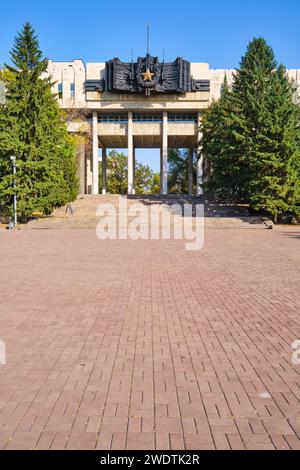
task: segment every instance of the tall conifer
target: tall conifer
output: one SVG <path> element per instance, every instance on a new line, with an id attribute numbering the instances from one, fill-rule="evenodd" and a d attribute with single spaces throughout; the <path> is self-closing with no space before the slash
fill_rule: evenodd
<path id="1" fill-rule="evenodd" d="M 276 219 L 278 215 L 284 212 L 297 212 L 299 201 L 299 161 L 300 124 L 299 108 L 293 101 L 295 88 L 286 75 L 285 69 L 277 64 L 273 51 L 261 37 L 251 42 L 234 77 L 231 90 L 226 87 L 219 101 L 213 104 L 204 116 L 203 125 L 203 147 L 211 163 L 213 172 L 210 186 L 216 193 L 224 198 L 229 196 L 233 201 L 248 202 L 254 208 L 266 211 Z"/>
<path id="2" fill-rule="evenodd" d="M 238 147 L 238 141 L 237 134 L 233 131 L 242 125 L 242 119 L 236 120 L 233 111 L 236 105 L 233 102 L 231 93 L 228 86 L 226 75 L 222 87 L 220 99 L 213 101 L 209 108 L 203 114 L 202 124 L 203 130 L 203 143 L 202 141 L 203 152 L 208 162 L 207 166 L 210 168 L 210 174 L 206 181 L 205 187 L 207 192 L 217 198 L 222 200 L 233 201 L 241 199 L 245 196 L 244 182 L 247 173 L 243 168 L 240 153 L 233 151 L 233 146 Z"/>
<path id="3" fill-rule="evenodd" d="M 300 108 L 294 101 L 295 87 L 290 81 L 283 66 L 279 66 L 273 77 L 272 90 L 266 100 L 266 110 L 265 120 L 261 128 L 261 136 L 258 147 L 251 161 L 251 172 L 254 176 L 249 183 L 250 204 L 255 208 L 264 210 L 271 214 L 276 222 L 279 215 L 286 212 L 299 213 L 300 195 Z"/>
<path id="4" fill-rule="evenodd" d="M 75 146 L 73 140 L 69 135 L 55 96 L 51 92 L 51 80 L 47 75 L 47 60 L 43 59 L 35 33 L 30 24 L 26 23 L 22 31 L 17 35 L 11 54 L 13 66 L 6 66 L 14 77 L 6 83 L 6 99 L 0 110 L 0 208 L 2 212 L 11 207 L 13 190 L 13 180 L 10 157 L 15 154 L 17 162 L 17 172 L 16 183 L 19 212 L 23 215 L 30 215 L 34 211 L 51 212 L 53 208 L 74 199 L 77 193 L 78 183 L 76 171 Z"/>

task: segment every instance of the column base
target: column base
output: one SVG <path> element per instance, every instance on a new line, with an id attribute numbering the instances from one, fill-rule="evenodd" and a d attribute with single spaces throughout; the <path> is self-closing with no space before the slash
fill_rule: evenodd
<path id="1" fill-rule="evenodd" d="M 203 184 L 203 159 L 204 158 L 200 157 L 197 162 L 197 195 L 202 196 L 204 193 L 203 189 L 201 185 Z"/>
<path id="2" fill-rule="evenodd" d="M 107 193 L 106 189 L 102 189 L 102 195 L 106 195 Z"/>
<path id="3" fill-rule="evenodd" d="M 193 149 L 189 149 L 188 154 L 188 195 L 191 196 L 193 195 L 193 157 L 194 151 Z"/>

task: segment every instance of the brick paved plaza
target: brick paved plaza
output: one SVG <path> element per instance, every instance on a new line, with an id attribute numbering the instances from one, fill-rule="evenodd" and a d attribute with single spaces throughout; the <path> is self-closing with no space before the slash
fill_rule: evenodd
<path id="1" fill-rule="evenodd" d="M 32 230 L 0 233 L 1 274 L 0 337 L 7 345 L 7 365 L 0 365 L 0 449 L 9 449 L 300 449 L 300 365 L 292 365 L 292 343 L 300 337 L 300 299 L 299 290 L 300 228 L 277 228 L 273 230 L 206 230 L 205 248 L 199 252 L 186 252 L 182 241 L 98 241 L 93 230 Z"/>

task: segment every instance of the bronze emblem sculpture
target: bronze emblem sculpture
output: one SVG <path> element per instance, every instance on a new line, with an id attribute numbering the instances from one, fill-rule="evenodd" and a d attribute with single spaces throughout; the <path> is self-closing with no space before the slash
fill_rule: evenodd
<path id="1" fill-rule="evenodd" d="M 151 94 L 168 93 L 179 94 L 194 91 L 210 91 L 210 84 L 209 80 L 194 80 L 190 72 L 190 63 L 182 58 L 178 58 L 173 62 L 167 63 L 159 61 L 158 57 L 154 57 L 147 53 L 145 57 L 139 57 L 136 62 L 123 62 L 116 58 L 106 62 L 105 78 L 98 80 L 87 80 L 85 83 L 85 91 L 93 91 L 123 93 L 142 93 L 149 97 Z"/>

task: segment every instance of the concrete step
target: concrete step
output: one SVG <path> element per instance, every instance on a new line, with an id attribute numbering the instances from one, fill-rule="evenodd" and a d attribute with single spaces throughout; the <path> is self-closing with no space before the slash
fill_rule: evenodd
<path id="1" fill-rule="evenodd" d="M 127 222 L 120 221 L 120 216 L 134 205 L 141 204 L 144 210 L 146 209 L 148 215 L 148 219 L 152 224 L 161 225 L 160 215 L 158 215 L 151 221 L 150 215 L 155 211 L 156 214 L 165 213 L 166 216 L 170 217 L 171 223 L 182 223 L 182 217 L 184 204 L 193 204 L 193 225 L 196 225 L 195 210 L 196 204 L 204 203 L 202 197 L 192 197 L 184 195 L 152 196 L 124 196 L 120 199 L 120 195 L 84 195 L 77 198 L 75 202 L 55 210 L 51 216 L 34 220 L 28 223 L 27 228 L 30 229 L 73 228 L 90 228 L 95 229 L 102 217 L 97 217 L 97 208 L 102 205 L 111 205 L 115 213 L 117 226 L 127 224 L 137 215 L 128 216 Z M 261 218 L 250 216 L 246 207 L 241 207 L 210 204 L 204 204 L 205 220 L 204 224 L 206 228 L 234 228 L 238 229 L 245 228 L 251 229 L 266 228 Z"/>
<path id="2" fill-rule="evenodd" d="M 86 217 L 63 218 L 51 217 L 32 221 L 27 225 L 27 229 L 76 228 L 90 228 L 94 229 L 103 218 L 103 217 Z M 265 227 L 264 223 L 256 218 L 250 217 L 246 219 L 228 218 L 214 218 L 204 217 L 204 227 L 208 229 L 221 229 L 225 228 L 240 229 L 264 229 Z M 135 217 L 135 216 L 127 218 L 127 222 L 120 220 L 117 216 L 116 221 L 113 225 L 118 227 L 121 226 L 123 227 L 128 225 Z M 183 224 L 184 220 L 182 217 L 170 214 L 170 221 L 172 225 L 177 224 Z M 157 219 L 151 220 L 149 217 L 149 226 L 162 226 L 162 222 L 161 219 Z M 196 218 L 186 218 L 187 221 L 192 222 L 193 226 L 196 226 Z"/>
<path id="3" fill-rule="evenodd" d="M 188 196 L 179 196 L 175 195 L 167 196 L 129 196 L 131 197 L 126 196 L 120 197 L 119 195 L 105 195 L 94 196 L 87 195 L 78 197 L 71 205 L 64 206 L 55 210 L 52 215 L 56 217 L 71 217 L 72 213 L 79 216 L 86 215 L 95 215 L 96 208 L 103 204 L 110 204 L 118 210 L 119 208 L 121 198 L 122 204 L 126 204 L 127 208 L 137 204 L 142 204 L 148 207 L 155 206 L 178 204 L 182 205 L 185 203 L 195 203 L 200 201 L 200 198 L 195 199 Z"/>

